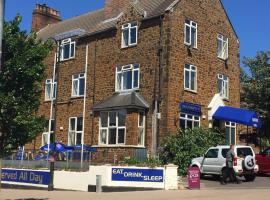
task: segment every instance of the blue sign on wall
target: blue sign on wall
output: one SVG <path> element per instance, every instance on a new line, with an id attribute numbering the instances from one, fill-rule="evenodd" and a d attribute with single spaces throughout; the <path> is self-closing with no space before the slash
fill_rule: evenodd
<path id="1" fill-rule="evenodd" d="M 50 177 L 49 176 L 49 172 L 47 171 L 36 171 L 26 170 L 8 169 L 2 169 L 1 179 L 2 181 L 13 182 L 26 183 L 33 184 L 48 185 Z"/>
<path id="2" fill-rule="evenodd" d="M 162 169 L 145 169 L 133 168 L 135 169 L 129 168 L 112 168 L 112 181 L 122 181 L 141 182 L 163 182 L 164 180 L 164 174 L 163 176 L 164 170 Z"/>
<path id="3" fill-rule="evenodd" d="M 180 109 L 182 113 L 190 114 L 199 115 L 200 117 L 201 113 L 201 107 L 200 105 L 186 102 L 182 102 L 181 104 L 180 102 Z"/>

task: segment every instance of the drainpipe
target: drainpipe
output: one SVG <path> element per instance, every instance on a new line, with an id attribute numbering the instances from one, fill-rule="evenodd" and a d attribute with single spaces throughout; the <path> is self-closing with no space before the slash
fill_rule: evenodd
<path id="1" fill-rule="evenodd" d="M 86 48 L 85 63 L 85 81 L 84 85 L 85 83 L 84 90 L 84 97 L 83 114 L 83 122 L 82 133 L 81 152 L 81 170 L 82 168 L 83 163 L 83 159 L 84 143 L 85 128 L 85 124 L 86 108 L 86 99 L 87 93 L 86 95 L 87 89 L 87 79 L 88 63 L 88 52 L 89 46 L 87 42 Z"/>
<path id="2" fill-rule="evenodd" d="M 163 26 L 164 16 L 160 16 L 160 45 L 158 50 L 159 60 L 159 67 L 155 74 L 155 85 L 154 92 L 155 96 L 154 109 L 152 120 L 152 156 L 155 158 L 157 155 L 157 149 L 160 144 L 159 140 L 160 132 L 160 124 L 157 115 L 160 111 L 161 90 L 161 75 L 163 60 L 163 30 L 164 30 Z"/>
<path id="3" fill-rule="evenodd" d="M 96 65 L 97 49 L 97 41 L 96 39 L 95 44 L 94 57 L 93 76 L 93 89 L 92 104 L 94 107 L 95 101 L 96 85 Z M 94 115 L 93 106 L 92 109 L 92 128 L 91 126 L 92 131 L 91 144 L 92 146 L 94 142 L 93 143 L 94 139 Z"/>

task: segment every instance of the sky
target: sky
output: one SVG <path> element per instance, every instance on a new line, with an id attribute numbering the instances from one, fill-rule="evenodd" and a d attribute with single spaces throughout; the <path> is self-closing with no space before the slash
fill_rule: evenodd
<path id="1" fill-rule="evenodd" d="M 249 57 L 254 57 L 258 51 L 263 51 L 270 50 L 270 10 L 269 12 L 270 4 L 270 0 L 222 0 L 228 14 L 233 25 L 240 40 L 240 47 L 241 61 L 244 56 Z M 104 0 L 6 0 L 5 20 L 12 20 L 18 13 L 23 16 L 23 21 L 20 27 L 29 31 L 31 28 L 31 23 L 32 13 L 36 3 L 45 3 L 49 6 L 59 10 L 63 19 L 67 19 L 76 16 L 104 7 Z"/>

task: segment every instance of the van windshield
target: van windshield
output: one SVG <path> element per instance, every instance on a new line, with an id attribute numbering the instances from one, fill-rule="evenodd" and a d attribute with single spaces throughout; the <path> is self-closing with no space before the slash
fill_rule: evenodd
<path id="1" fill-rule="evenodd" d="M 252 151 L 251 148 L 247 147 L 243 147 L 241 148 L 237 148 L 237 156 L 240 157 L 244 158 L 245 157 L 249 155 L 252 156 L 254 156 Z"/>

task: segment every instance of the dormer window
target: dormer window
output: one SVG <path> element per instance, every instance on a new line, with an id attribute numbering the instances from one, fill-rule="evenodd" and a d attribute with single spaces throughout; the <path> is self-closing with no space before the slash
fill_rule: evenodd
<path id="1" fill-rule="evenodd" d="M 138 26 L 137 22 L 131 22 L 133 23 L 128 23 L 123 25 L 122 28 L 122 48 L 124 48 L 132 46 L 137 45 L 138 30 Z"/>
<path id="2" fill-rule="evenodd" d="M 69 60 L 70 59 L 75 58 L 75 41 L 73 41 L 69 38 L 70 39 L 66 39 L 61 42 L 60 51 L 61 49 L 61 61 Z"/>

